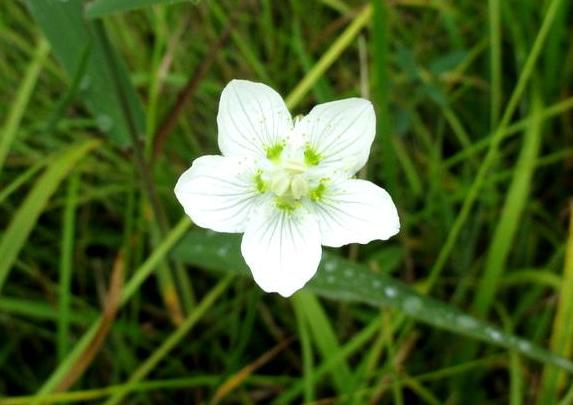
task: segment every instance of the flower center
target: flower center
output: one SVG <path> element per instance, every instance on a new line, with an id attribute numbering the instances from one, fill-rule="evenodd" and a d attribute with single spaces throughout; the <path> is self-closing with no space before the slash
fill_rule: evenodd
<path id="1" fill-rule="evenodd" d="M 276 196 L 286 200 L 297 201 L 309 194 L 309 187 L 305 175 L 306 169 L 306 165 L 302 162 L 295 160 L 286 160 L 278 163 L 276 169 L 272 175 L 270 181 L 270 191 L 274 193 Z"/>

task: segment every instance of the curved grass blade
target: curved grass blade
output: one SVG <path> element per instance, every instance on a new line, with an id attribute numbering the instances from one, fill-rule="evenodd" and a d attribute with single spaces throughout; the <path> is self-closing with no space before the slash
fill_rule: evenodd
<path id="1" fill-rule="evenodd" d="M 328 252 L 324 252 L 320 267 L 315 277 L 308 283 L 307 288 L 319 295 L 336 300 L 397 308 L 409 316 L 424 323 L 497 346 L 517 351 L 525 356 L 547 364 L 551 364 L 573 373 L 573 363 L 527 340 L 508 334 L 449 305 L 420 294 L 407 285 L 384 274 L 374 273 L 366 266 L 346 260 Z M 173 251 L 173 256 L 182 261 L 209 270 L 251 276 L 240 254 L 240 235 L 217 234 L 209 231 L 193 230 L 185 237 Z"/>
<path id="2" fill-rule="evenodd" d="M 124 306 L 129 300 L 138 290 L 143 282 L 156 270 L 167 254 L 181 237 L 189 228 L 191 223 L 187 217 L 183 217 L 172 229 L 159 246 L 157 246 L 145 262 L 134 271 L 132 277 L 125 283 L 120 300 L 120 307 Z M 33 405 L 42 403 L 42 398 L 57 387 L 95 336 L 103 320 L 103 316 L 99 316 L 83 334 L 78 340 L 74 347 L 67 355 L 65 359 L 58 363 L 56 368 L 42 385 L 34 397 L 29 403 Z"/>
<path id="3" fill-rule="evenodd" d="M 42 67 L 49 54 L 50 47 L 47 41 L 42 38 L 39 42 L 33 57 L 28 67 L 21 85 L 17 92 L 6 119 L 6 122 L 0 130 L 0 174 L 6 158 L 15 139 L 26 108 L 32 96 L 34 88 L 42 69 Z"/>
<path id="4" fill-rule="evenodd" d="M 37 181 L 11 220 L 0 241 L 0 287 L 0 291 L 19 253 L 50 198 L 64 179 L 78 162 L 88 153 L 100 144 L 100 140 L 91 140 L 73 146 L 55 156 L 44 173 Z"/>

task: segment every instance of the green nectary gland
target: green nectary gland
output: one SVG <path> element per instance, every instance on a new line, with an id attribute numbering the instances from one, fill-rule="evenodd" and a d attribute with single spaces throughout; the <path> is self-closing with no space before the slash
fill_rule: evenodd
<path id="1" fill-rule="evenodd" d="M 325 179 L 321 179 L 321 180 L 318 186 L 311 190 L 309 194 L 310 199 L 315 202 L 321 200 L 326 190 L 326 185 L 325 183 L 329 180 Z"/>
<path id="2" fill-rule="evenodd" d="M 284 171 L 282 176 L 271 178 L 270 180 L 263 178 L 263 171 L 259 169 L 254 176 L 254 181 L 257 192 L 262 193 L 270 192 L 274 194 L 274 202 L 276 207 L 283 211 L 291 213 L 301 206 L 301 200 L 308 198 L 314 202 L 320 201 L 323 197 L 326 187 L 326 183 L 328 179 L 321 179 L 318 185 L 314 188 L 310 189 L 306 180 L 302 176 L 308 166 L 315 166 L 320 162 L 322 158 L 318 152 L 308 144 L 304 151 L 304 162 L 289 161 L 281 162 L 281 155 L 285 147 L 284 143 L 279 143 L 266 148 L 266 157 L 282 167 Z"/>
<path id="3" fill-rule="evenodd" d="M 277 161 L 279 159 L 284 148 L 284 144 L 282 143 L 278 143 L 274 145 L 266 148 L 266 156 L 269 160 L 273 161 Z"/>
<path id="4" fill-rule="evenodd" d="M 304 152 L 305 163 L 308 165 L 312 166 L 316 166 L 320 162 L 322 158 L 320 154 L 313 149 L 310 145 L 307 145 Z"/>
<path id="5" fill-rule="evenodd" d="M 263 180 L 262 175 L 262 170 L 257 170 L 257 171 L 254 178 L 255 182 L 256 188 L 259 193 L 263 193 L 267 191 L 268 187 L 267 188 L 267 183 Z"/>
<path id="6" fill-rule="evenodd" d="M 300 200 L 296 200 L 292 198 L 288 197 L 281 197 L 277 196 L 276 198 L 275 196 L 275 206 L 280 210 L 287 212 L 287 213 L 291 213 L 301 206 L 301 204 Z"/>

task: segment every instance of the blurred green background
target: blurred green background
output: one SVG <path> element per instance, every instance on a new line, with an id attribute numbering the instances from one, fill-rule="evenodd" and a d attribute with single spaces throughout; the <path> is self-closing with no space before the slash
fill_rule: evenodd
<path id="1" fill-rule="evenodd" d="M 0 404 L 88 403 L 165 404 L 265 403 L 366 404 L 572 404 L 573 288 L 573 237 L 571 194 L 573 187 L 573 9 L 569 0 L 371 0 L 194 0 L 22 0 L 0 2 Z M 289 300 L 260 292 L 241 259 L 237 236 L 216 234 L 195 227 L 186 219 L 172 191 L 177 178 L 199 154 L 218 154 L 216 116 L 220 91 L 234 77 L 264 82 L 283 94 L 293 114 L 307 113 L 314 104 L 352 96 L 371 98 L 377 110 L 378 128 L 369 163 L 360 175 L 388 189 L 398 207 L 403 228 L 393 240 L 327 251 L 315 280 Z"/>

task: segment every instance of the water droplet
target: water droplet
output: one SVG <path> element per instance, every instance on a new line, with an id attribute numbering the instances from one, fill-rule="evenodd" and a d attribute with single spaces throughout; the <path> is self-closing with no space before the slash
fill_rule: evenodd
<path id="1" fill-rule="evenodd" d="M 524 352 L 530 352 L 532 348 L 531 344 L 528 341 L 524 340 L 520 340 L 518 344 L 519 349 Z"/>
<path id="2" fill-rule="evenodd" d="M 380 288 L 381 286 L 381 282 L 378 280 L 374 280 L 373 283 L 373 287 L 376 288 Z"/>
<path id="3" fill-rule="evenodd" d="M 493 329 L 489 329 L 488 328 L 487 333 L 493 340 L 498 341 L 502 339 L 502 337 L 501 333 Z"/>
<path id="4" fill-rule="evenodd" d="M 227 255 L 228 253 L 228 247 L 226 246 L 221 246 L 217 251 L 217 255 L 221 257 L 223 257 Z"/>
<path id="5" fill-rule="evenodd" d="M 422 301 L 418 298 L 414 297 L 409 297 L 404 301 L 403 306 L 405 311 L 408 312 L 417 312 L 423 305 Z"/>
<path id="6" fill-rule="evenodd" d="M 334 271 L 336 267 L 336 264 L 332 261 L 330 261 L 325 264 L 325 271 L 330 272 Z"/>
<path id="7" fill-rule="evenodd" d="M 568 360 L 562 357 L 556 356 L 554 358 L 555 363 L 559 366 L 566 369 L 571 369 L 572 365 L 572 363 Z"/>
<path id="8" fill-rule="evenodd" d="M 79 87 L 80 91 L 87 91 L 91 85 L 92 84 L 92 80 L 90 76 L 88 75 L 84 75 L 81 80 L 80 83 Z M 60 0 L 63 1 L 68 1 L 66 0 Z"/>
<path id="9" fill-rule="evenodd" d="M 96 117 L 96 122 L 99 129 L 103 132 L 108 132 L 112 129 L 113 125 L 113 123 L 112 118 L 105 114 L 101 114 Z"/>
<path id="10" fill-rule="evenodd" d="M 344 273 L 347 278 L 352 278 L 354 273 L 353 272 L 353 271 L 348 269 L 344 271 L 346 272 Z"/>
<path id="11" fill-rule="evenodd" d="M 331 284 L 334 284 L 335 282 L 335 277 L 331 275 L 329 275 L 328 277 L 327 275 L 326 281 Z"/>
<path id="12" fill-rule="evenodd" d="M 465 329 L 471 329 L 475 328 L 478 324 L 476 320 L 473 318 L 467 315 L 459 315 L 456 320 L 459 326 Z"/>
<path id="13" fill-rule="evenodd" d="M 386 287 L 384 290 L 386 296 L 391 297 L 395 297 L 397 294 L 397 292 L 395 288 L 391 287 Z"/>

